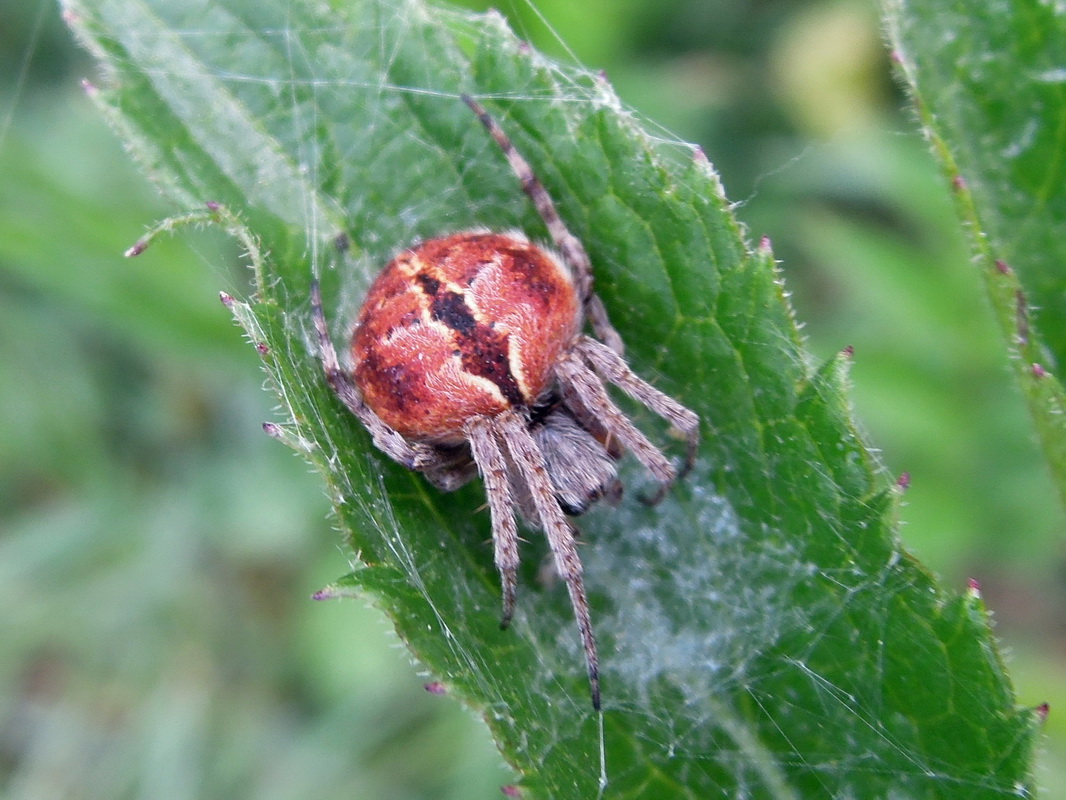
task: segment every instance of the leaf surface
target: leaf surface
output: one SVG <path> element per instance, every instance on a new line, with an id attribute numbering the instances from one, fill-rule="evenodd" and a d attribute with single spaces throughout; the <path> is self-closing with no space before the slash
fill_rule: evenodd
<path id="1" fill-rule="evenodd" d="M 1066 359 L 1066 171 L 1066 13 L 1060 3 L 1014 0 L 970 7 L 918 0 L 885 0 L 886 17 L 899 68 L 912 93 L 922 126 L 953 187 L 960 215 L 968 232 L 989 296 L 1008 347 L 1017 380 L 1024 393 L 1062 502 L 1066 503 L 1066 398 L 1060 378 Z"/>

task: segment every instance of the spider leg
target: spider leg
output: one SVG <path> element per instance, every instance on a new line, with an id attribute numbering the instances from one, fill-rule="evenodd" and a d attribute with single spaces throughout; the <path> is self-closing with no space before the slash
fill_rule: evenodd
<path id="1" fill-rule="evenodd" d="M 601 707 L 598 655 L 591 623 L 588 601 L 583 582 L 583 572 L 574 537 L 574 530 L 565 517 L 555 497 L 555 493 L 541 453 L 527 427 L 526 420 L 516 412 L 508 410 L 495 417 L 491 423 L 507 446 L 512 462 L 526 484 L 538 521 L 546 534 L 558 574 L 565 581 L 578 625 L 585 654 L 593 706 L 598 712 Z"/>
<path id="2" fill-rule="evenodd" d="M 513 512 L 514 507 L 506 461 L 490 420 L 481 416 L 472 420 L 465 426 L 464 433 L 470 443 L 472 455 L 482 475 L 490 509 L 496 567 L 501 577 L 503 596 L 503 608 L 500 626 L 505 629 L 510 623 L 515 609 L 517 583 L 517 570 L 519 565 L 518 534 Z"/>
<path id="3" fill-rule="evenodd" d="M 421 471 L 439 466 L 440 456 L 430 445 L 410 444 L 397 432 L 383 422 L 366 404 L 348 372 L 341 368 L 333 343 L 329 335 L 327 322 L 323 310 L 320 286 L 317 280 L 313 280 L 310 287 L 312 313 L 318 341 L 320 359 L 329 385 L 339 399 L 368 429 L 376 446 L 397 462 L 410 469 Z"/>
<path id="4" fill-rule="evenodd" d="M 564 397 L 570 395 L 575 396 L 578 402 L 597 416 L 607 431 L 621 442 L 655 478 L 662 486 L 652 502 L 657 502 L 677 477 L 677 472 L 670 460 L 633 424 L 610 398 L 602 381 L 581 359 L 577 353 L 572 352 L 561 358 L 556 368 L 556 373 L 563 388 Z M 608 350 L 607 345 L 599 345 Z"/>
<path id="5" fill-rule="evenodd" d="M 606 309 L 598 294 L 593 293 L 588 299 L 585 309 L 593 330 L 602 342 L 614 352 L 620 356 L 624 355 L 624 343 L 620 335 L 610 322 Z"/>
<path id="6" fill-rule="evenodd" d="M 502 150 L 511 167 L 545 224 L 554 243 L 566 262 L 576 273 L 574 277 L 577 290 L 594 331 L 609 347 L 621 354 L 624 349 L 621 337 L 610 323 L 602 302 L 593 291 L 593 279 L 591 262 L 581 241 L 569 231 L 558 212 L 554 202 L 530 165 L 518 151 L 494 118 L 476 101 L 468 95 L 463 95 L 462 99 L 474 112 Z"/>
<path id="7" fill-rule="evenodd" d="M 633 399 L 639 402 L 664 419 L 685 436 L 688 447 L 685 461 L 680 473 L 682 477 L 689 472 L 694 464 L 699 442 L 699 416 L 669 396 L 654 387 L 632 372 L 626 362 L 612 349 L 589 337 L 582 336 L 573 349 L 605 379 L 620 388 Z"/>

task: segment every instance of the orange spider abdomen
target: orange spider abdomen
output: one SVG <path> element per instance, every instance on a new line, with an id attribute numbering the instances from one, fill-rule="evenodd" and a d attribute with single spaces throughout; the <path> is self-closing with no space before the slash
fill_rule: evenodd
<path id="1" fill-rule="evenodd" d="M 581 305 L 569 273 L 557 256 L 529 242 L 520 234 L 465 232 L 427 241 L 401 253 L 377 276 L 364 301 L 352 339 L 354 380 L 368 406 L 389 426 L 407 438 L 445 443 L 461 441 L 463 425 L 474 416 L 493 416 L 509 408 L 532 405 L 550 386 L 555 362 L 581 329 Z"/>

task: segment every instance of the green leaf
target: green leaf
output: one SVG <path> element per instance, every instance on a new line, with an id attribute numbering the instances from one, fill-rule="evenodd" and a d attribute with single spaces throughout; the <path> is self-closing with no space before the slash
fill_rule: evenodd
<path id="1" fill-rule="evenodd" d="M 895 534 L 898 491 L 855 433 L 845 395 L 846 357 L 810 369 L 768 245 L 748 246 L 707 160 L 683 144 L 652 140 L 599 76 L 547 61 L 515 39 L 497 14 L 471 15 L 418 2 L 286 3 L 69 1 L 67 18 L 106 68 L 106 84 L 94 94 L 138 161 L 191 218 L 214 217 L 243 241 L 256 269 L 252 294 L 230 306 L 261 353 L 284 414 L 270 432 L 304 453 L 322 474 L 359 566 L 322 596 L 363 593 L 375 598 L 434 680 L 482 714 L 530 797 L 593 797 L 599 789 L 599 719 L 590 707 L 580 646 L 564 590 L 536 578 L 547 547 L 533 531 L 527 532 L 518 616 L 508 632 L 498 629 L 500 597 L 479 484 L 445 495 L 382 455 L 327 388 L 315 353 L 307 294 L 312 275 L 320 275 L 336 339 L 343 338 L 370 278 L 393 253 L 414 239 L 474 226 L 517 227 L 544 239 L 544 228 L 494 144 L 458 98 L 463 91 L 481 97 L 534 167 L 596 263 L 598 289 L 627 342 L 632 367 L 702 415 L 704 440 L 696 470 L 655 509 L 635 501 L 645 477 L 628 467 L 629 500 L 582 517 L 583 558 L 602 659 L 607 797 L 1007 797 L 1027 788 L 1038 715 L 1016 708 L 978 597 L 946 594 L 899 546 Z M 665 429 L 648 414 L 633 408 L 637 423 L 665 442 Z"/>
<path id="2" fill-rule="evenodd" d="M 1062 501 L 1066 504 L 1066 397 L 1058 374 L 1066 363 L 1066 215 L 1066 32 L 1061 4 L 1024 0 L 972 7 L 920 0 L 885 0 L 886 15 L 897 64 L 910 89 L 924 129 L 951 182 L 962 221 L 968 231 L 986 287 Z"/>

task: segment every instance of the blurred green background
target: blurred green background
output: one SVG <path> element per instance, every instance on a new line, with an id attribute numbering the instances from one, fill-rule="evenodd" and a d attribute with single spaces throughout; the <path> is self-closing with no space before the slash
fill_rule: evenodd
<path id="1" fill-rule="evenodd" d="M 6 798 L 307 798 L 491 798 L 511 779 L 475 715 L 421 689 L 425 682 L 379 612 L 356 602 L 313 603 L 309 595 L 349 567 L 319 482 L 290 451 L 262 435 L 259 423 L 274 417 L 258 361 L 216 298 L 220 288 L 240 295 L 248 285 L 235 246 L 214 232 L 184 232 L 131 261 L 120 256 L 148 225 L 174 212 L 135 168 L 78 86 L 94 67 L 73 44 L 50 0 L 0 4 L 0 661 L 0 790 Z M 812 353 L 822 360 L 848 344 L 856 348 L 853 399 L 859 420 L 893 472 L 912 474 L 902 532 L 907 547 L 956 589 L 976 577 L 997 622 L 1021 703 L 1052 705 L 1038 778 L 1050 798 L 1066 795 L 1066 569 L 1062 511 L 1055 499 L 945 188 L 892 79 L 873 2 L 835 0 L 540 0 L 536 6 L 495 2 L 520 34 L 548 53 L 606 70 L 624 101 L 677 137 L 701 143 L 753 236 L 771 237 Z"/>

